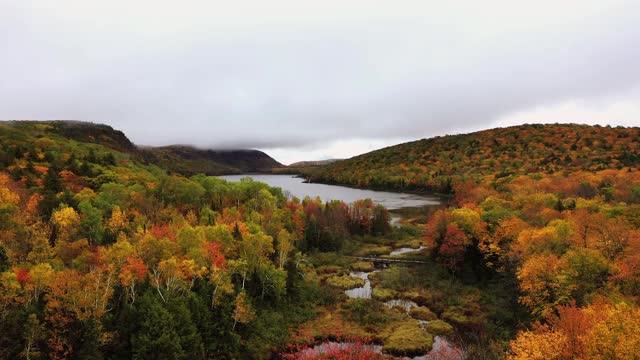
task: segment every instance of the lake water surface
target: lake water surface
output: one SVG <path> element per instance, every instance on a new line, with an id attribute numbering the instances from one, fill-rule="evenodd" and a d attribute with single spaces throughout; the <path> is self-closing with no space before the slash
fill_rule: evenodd
<path id="1" fill-rule="evenodd" d="M 405 208 L 414 208 L 440 204 L 440 199 L 435 196 L 424 195 L 383 191 L 366 190 L 342 186 L 311 183 L 305 183 L 303 178 L 287 175 L 256 174 L 258 175 L 231 175 L 221 176 L 219 177 L 229 181 L 238 181 L 244 177 L 250 177 L 257 181 L 263 182 L 275 187 L 280 187 L 288 195 L 295 196 L 301 199 L 307 196 L 314 198 L 318 195 L 323 201 L 334 200 L 341 200 L 347 203 L 351 203 L 357 200 L 369 198 L 390 210 Z"/>

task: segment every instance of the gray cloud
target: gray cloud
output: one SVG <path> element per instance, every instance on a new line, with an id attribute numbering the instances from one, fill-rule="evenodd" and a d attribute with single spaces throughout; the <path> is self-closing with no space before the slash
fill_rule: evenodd
<path id="1" fill-rule="evenodd" d="M 0 1 L 0 119 L 78 119 L 110 124 L 126 132 L 135 143 L 153 145 L 184 143 L 214 147 L 297 148 L 353 138 L 412 138 L 489 126 L 510 113 L 577 99 L 599 99 L 623 95 L 640 85 L 640 47 L 640 5 L 634 1 L 543 1 L 532 4 L 491 0 L 480 5 L 418 1 L 376 3 L 352 0 L 323 4 L 295 1 L 253 2 L 231 5 L 219 2 L 114 1 L 100 5 L 79 1 Z"/>

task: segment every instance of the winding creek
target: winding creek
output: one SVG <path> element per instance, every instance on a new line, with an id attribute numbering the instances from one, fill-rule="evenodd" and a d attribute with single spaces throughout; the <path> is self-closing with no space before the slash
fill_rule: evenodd
<path id="1" fill-rule="evenodd" d="M 331 200 L 340 200 L 349 203 L 362 199 L 368 198 L 392 211 L 410 208 L 420 208 L 438 205 L 442 202 L 437 197 L 424 195 L 359 189 L 341 186 L 310 183 L 305 183 L 304 179 L 288 175 L 276 175 L 261 174 L 257 175 L 235 175 L 221 176 L 224 180 L 233 181 L 238 181 L 242 178 L 248 176 L 257 181 L 263 182 L 275 187 L 280 187 L 287 196 L 294 196 L 302 199 L 307 196 L 314 198 L 318 196 L 324 201 Z M 362 287 L 345 290 L 345 294 L 352 298 L 359 298 L 372 299 L 372 288 L 369 275 L 380 270 L 369 272 L 350 271 L 350 276 L 363 279 L 365 283 Z M 416 360 L 425 360 L 438 358 L 437 354 L 444 347 L 455 348 L 445 337 L 435 336 L 432 350 L 427 354 L 412 358 Z M 384 303 L 389 307 L 402 307 L 408 314 L 412 308 L 418 305 L 409 299 L 393 299 Z M 308 350 L 322 352 L 324 348 L 346 346 L 348 343 L 327 342 L 315 346 Z M 423 246 L 416 248 L 407 247 L 395 249 L 388 255 L 400 255 L 423 250 Z M 396 224 L 401 220 L 401 216 L 392 213 L 392 225 Z M 371 345 L 371 349 L 381 353 L 383 346 Z M 429 321 L 417 320 L 422 324 L 423 328 Z"/>
<path id="2" fill-rule="evenodd" d="M 371 283 L 369 279 L 369 275 L 380 270 L 375 270 L 371 272 L 361 272 L 351 271 L 350 276 L 363 279 L 365 282 L 364 286 L 348 290 L 345 290 L 345 294 L 352 298 L 361 298 L 372 299 L 372 290 Z M 455 348 L 455 346 L 442 336 L 434 336 L 434 341 L 432 349 L 429 353 L 411 358 L 413 360 L 422 360 L 437 359 L 439 354 L 444 347 Z M 418 306 L 415 302 L 407 299 L 393 299 L 383 303 L 388 307 L 399 307 L 404 309 L 408 315 L 412 308 Z M 398 255 L 421 251 L 425 247 L 421 246 L 418 248 L 398 248 L 389 253 L 389 255 Z M 423 329 L 430 322 L 425 320 L 416 320 L 422 325 Z M 383 347 L 374 347 L 371 349 L 381 353 Z M 326 346 L 327 343 L 318 345 L 321 346 Z"/>
<path id="3" fill-rule="evenodd" d="M 352 277 L 363 279 L 365 282 L 364 286 L 352 289 L 345 290 L 346 295 L 352 298 L 358 298 L 371 299 L 372 295 L 372 290 L 371 283 L 368 276 L 372 273 L 377 271 L 369 272 L 361 272 L 351 271 L 349 275 Z"/>

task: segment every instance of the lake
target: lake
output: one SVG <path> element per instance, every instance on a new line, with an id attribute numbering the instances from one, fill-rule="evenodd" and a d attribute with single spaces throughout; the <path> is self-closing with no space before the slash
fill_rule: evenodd
<path id="1" fill-rule="evenodd" d="M 305 183 L 303 178 L 287 175 L 255 174 L 257 175 L 231 175 L 221 176 L 219 177 L 229 181 L 238 181 L 244 177 L 250 177 L 257 181 L 263 182 L 275 187 L 280 187 L 286 195 L 290 195 L 302 199 L 307 196 L 314 198 L 318 196 L 324 201 L 333 200 L 341 200 L 347 203 L 351 203 L 357 200 L 369 198 L 390 210 L 394 210 L 404 208 L 415 208 L 441 204 L 441 200 L 435 196 L 393 192 L 368 190 L 335 185 L 330 185 L 314 183 Z"/>

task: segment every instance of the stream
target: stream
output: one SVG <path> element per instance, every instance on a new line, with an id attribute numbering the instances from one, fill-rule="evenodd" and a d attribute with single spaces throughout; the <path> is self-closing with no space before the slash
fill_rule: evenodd
<path id="1" fill-rule="evenodd" d="M 358 298 L 371 299 L 372 295 L 372 289 L 370 281 L 368 275 L 378 270 L 370 272 L 361 272 L 351 271 L 349 275 L 352 277 L 363 279 L 365 283 L 363 287 L 356 288 L 348 290 L 345 290 L 346 295 L 352 298 Z"/>
<path id="2" fill-rule="evenodd" d="M 371 272 L 358 272 L 354 271 L 350 272 L 350 276 L 359 278 L 364 280 L 365 284 L 361 287 L 345 290 L 345 294 L 351 298 L 359 298 L 372 299 L 372 290 L 371 283 L 369 279 L 369 274 L 379 271 L 378 269 Z M 441 359 L 439 355 L 447 349 L 455 349 L 462 355 L 462 350 L 457 349 L 455 345 L 442 336 L 434 336 L 434 341 L 432 349 L 429 353 L 411 358 L 404 358 L 402 359 L 424 360 Z M 419 306 L 414 302 L 407 299 L 393 299 L 383 303 L 388 307 L 402 307 L 408 315 L 412 308 Z M 421 246 L 418 248 L 410 248 L 406 247 L 393 250 L 389 255 L 399 255 L 419 251 L 425 248 Z M 327 347 L 329 343 L 323 343 L 311 348 L 322 353 L 323 346 Z M 422 326 L 424 330 L 429 321 L 421 320 L 417 320 Z M 377 347 L 372 345 L 372 349 L 377 352 L 382 353 L 382 347 Z"/>
<path id="3" fill-rule="evenodd" d="M 319 196 L 323 201 L 334 200 L 341 200 L 348 204 L 357 200 L 369 198 L 390 210 L 396 210 L 400 212 L 404 210 L 419 211 L 441 204 L 441 198 L 424 195 L 360 189 L 342 186 L 311 183 L 305 183 L 304 179 L 289 175 L 258 174 L 260 175 L 237 175 L 219 176 L 227 181 L 238 181 L 242 178 L 248 176 L 257 181 L 263 182 L 275 187 L 280 187 L 288 198 L 294 196 L 302 199 L 307 196 L 314 198 Z M 344 291 L 346 295 L 352 298 L 372 299 L 372 287 L 369 278 L 370 274 L 380 270 L 375 270 L 371 272 L 360 272 L 354 271 L 350 272 L 350 276 L 365 280 L 364 286 Z M 411 359 L 418 360 L 425 360 L 442 359 L 439 355 L 442 350 L 452 349 L 460 354 L 463 353 L 444 337 L 440 336 L 435 336 L 432 350 L 428 353 Z M 415 302 L 405 299 L 393 299 L 384 304 L 389 307 L 401 306 L 408 314 L 411 308 L 418 306 Z M 327 349 L 350 345 L 345 342 L 324 342 L 306 350 L 313 352 L 323 352 Z M 423 246 L 416 248 L 403 247 L 391 251 L 388 255 L 400 255 L 423 250 Z M 400 214 L 393 212 L 391 218 L 391 225 L 396 227 L 406 214 Z M 381 354 L 382 346 L 371 344 L 369 348 Z M 423 327 L 429 322 L 420 321 Z M 464 355 L 460 355 L 459 358 L 464 358 Z"/>

